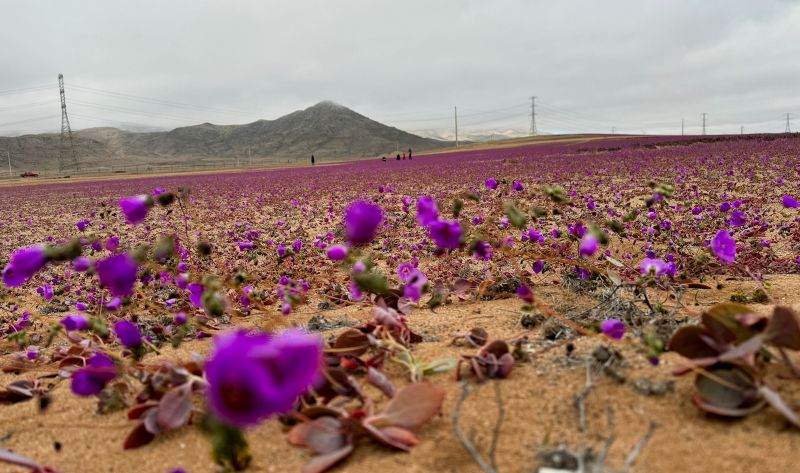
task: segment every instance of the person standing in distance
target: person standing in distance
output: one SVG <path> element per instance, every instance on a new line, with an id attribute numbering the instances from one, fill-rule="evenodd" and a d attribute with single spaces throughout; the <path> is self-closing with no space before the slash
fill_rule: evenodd
<path id="1" fill-rule="evenodd" d="M 315 158 L 313 154 L 311 156 L 311 161 L 312 167 L 315 163 Z"/>

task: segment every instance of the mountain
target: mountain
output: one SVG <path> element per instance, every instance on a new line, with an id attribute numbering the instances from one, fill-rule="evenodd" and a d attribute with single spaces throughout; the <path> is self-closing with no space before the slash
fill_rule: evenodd
<path id="1" fill-rule="evenodd" d="M 405 150 L 426 151 L 449 146 L 448 142 L 419 136 L 382 124 L 334 102 L 324 101 L 303 110 L 294 112 L 274 120 L 259 120 L 245 125 L 217 125 L 206 123 L 160 132 L 134 132 L 111 128 L 93 128 L 73 132 L 77 157 L 83 168 L 132 166 L 151 164 L 184 164 L 190 162 L 219 162 L 223 160 L 247 159 L 250 154 L 255 162 L 282 162 L 309 159 L 313 153 L 318 161 L 370 158 L 385 154 L 394 154 L 396 149 Z M 0 137 L 0 157 L 8 150 L 12 156 L 12 167 L 19 171 L 57 169 L 60 137 L 57 133 L 14 137 Z"/>

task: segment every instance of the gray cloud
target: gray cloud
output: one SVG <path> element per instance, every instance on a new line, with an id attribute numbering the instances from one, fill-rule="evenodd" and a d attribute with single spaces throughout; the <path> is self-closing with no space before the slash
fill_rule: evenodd
<path id="1" fill-rule="evenodd" d="M 236 123 L 276 117 L 329 98 L 381 121 L 407 130 L 451 129 L 453 105 L 458 105 L 463 129 L 528 129 L 527 96 L 537 95 L 539 128 L 548 132 L 599 131 L 678 133 L 682 116 L 689 132 L 698 132 L 701 112 L 709 113 L 709 132 L 768 131 L 783 131 L 783 115 L 792 112 L 800 129 L 800 1 L 577 1 L 475 0 L 403 1 L 366 0 L 308 1 L 60 1 L 0 0 L 0 134 L 59 129 L 60 119 L 55 77 L 64 72 L 73 124 L 76 128 L 106 125 L 168 128 L 201 122 Z M 49 84 L 47 89 L 11 91 Z"/>

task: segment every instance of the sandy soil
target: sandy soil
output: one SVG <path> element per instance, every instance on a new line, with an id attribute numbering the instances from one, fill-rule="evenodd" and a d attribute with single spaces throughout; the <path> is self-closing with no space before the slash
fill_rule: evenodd
<path id="1" fill-rule="evenodd" d="M 576 338 L 572 354 L 567 356 L 566 341 L 549 342 L 543 339 L 541 326 L 528 330 L 520 326 L 520 302 L 513 298 L 491 301 L 456 302 L 433 311 L 420 308 L 410 318 L 411 327 L 430 337 L 414 347 L 414 353 L 425 360 L 474 353 L 475 349 L 450 344 L 452 336 L 477 326 L 487 329 L 492 339 L 529 335 L 534 350 L 530 361 L 516 364 L 510 378 L 497 382 L 505 412 L 497 452 L 498 470 L 503 473 L 535 472 L 541 461 L 537 455 L 561 445 L 574 451 L 589 448 L 600 451 L 610 435 L 615 436 L 607 459 L 607 471 L 622 471 L 627 456 L 654 421 L 658 427 L 633 464 L 632 471 L 654 473 L 681 472 L 797 472 L 800 433 L 769 408 L 740 421 L 726 421 L 708 417 L 689 403 L 693 377 L 674 378 L 670 373 L 683 362 L 677 354 L 664 354 L 661 365 L 653 368 L 633 340 L 612 342 L 600 336 Z M 191 473 L 217 472 L 209 457 L 210 446 L 199 430 L 189 426 L 160 438 L 139 450 L 122 451 L 122 441 L 134 425 L 121 412 L 103 416 L 95 414 L 95 400 L 74 398 L 65 382 L 54 388 L 52 405 L 44 414 L 38 413 L 35 401 L 0 407 L 0 446 L 32 457 L 65 473 L 165 473 L 179 466 Z M 333 471 L 360 473 L 438 472 L 471 473 L 480 471 L 453 435 L 452 415 L 461 390 L 452 373 L 434 375 L 431 380 L 448 391 L 442 414 L 417 431 L 421 444 L 407 455 L 372 445 L 360 445 L 355 454 Z M 309 457 L 308 451 L 288 446 L 284 428 L 276 421 L 271 421 L 248 433 L 254 459 L 250 472 L 299 472 Z M 498 411 L 493 383 L 473 384 L 474 389 L 463 405 L 461 424 L 485 453 L 488 447 Z M 586 362 L 598 345 L 607 345 L 622 352 L 624 383 L 607 376 L 597 377 L 585 403 L 588 429 L 581 433 L 574 399 L 586 384 Z M 595 305 L 594 299 L 556 286 L 535 287 L 537 294 L 563 314 Z M 754 282 L 718 279 L 723 288 L 701 291 L 687 300 L 693 311 L 680 314 L 691 318 L 712 303 L 726 301 L 733 290 L 754 288 Z M 800 310 L 800 275 L 771 276 L 768 288 L 775 301 Z M 315 312 L 313 304 L 288 317 L 254 316 L 234 320 L 240 326 L 304 324 Z M 178 351 L 165 350 L 162 358 L 185 359 L 193 352 L 206 353 L 212 342 L 204 340 L 185 343 Z M 372 317 L 370 308 L 357 305 L 323 312 L 330 320 L 342 315 L 359 321 Z M 674 389 L 659 396 L 640 394 L 634 387 L 642 378 L 657 383 L 674 381 Z M 789 374 L 777 366 L 772 374 L 786 399 L 800 400 L 797 383 L 780 383 Z M 400 367 L 389 365 L 387 370 L 397 385 L 407 382 Z M 21 376 L 0 375 L 0 384 L 36 375 L 30 372 Z M 767 314 L 772 307 L 755 303 L 752 310 Z M 3 466 L 0 470 L 12 473 L 24 471 Z M 609 424 L 608 410 L 613 411 L 613 422 Z"/>

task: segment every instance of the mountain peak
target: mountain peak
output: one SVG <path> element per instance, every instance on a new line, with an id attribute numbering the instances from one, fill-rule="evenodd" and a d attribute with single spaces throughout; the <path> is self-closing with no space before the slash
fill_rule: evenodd
<path id="1" fill-rule="evenodd" d="M 342 105 L 330 100 L 324 100 L 312 106 L 308 107 L 305 111 L 330 112 L 336 112 L 349 111 L 350 109 Z"/>

